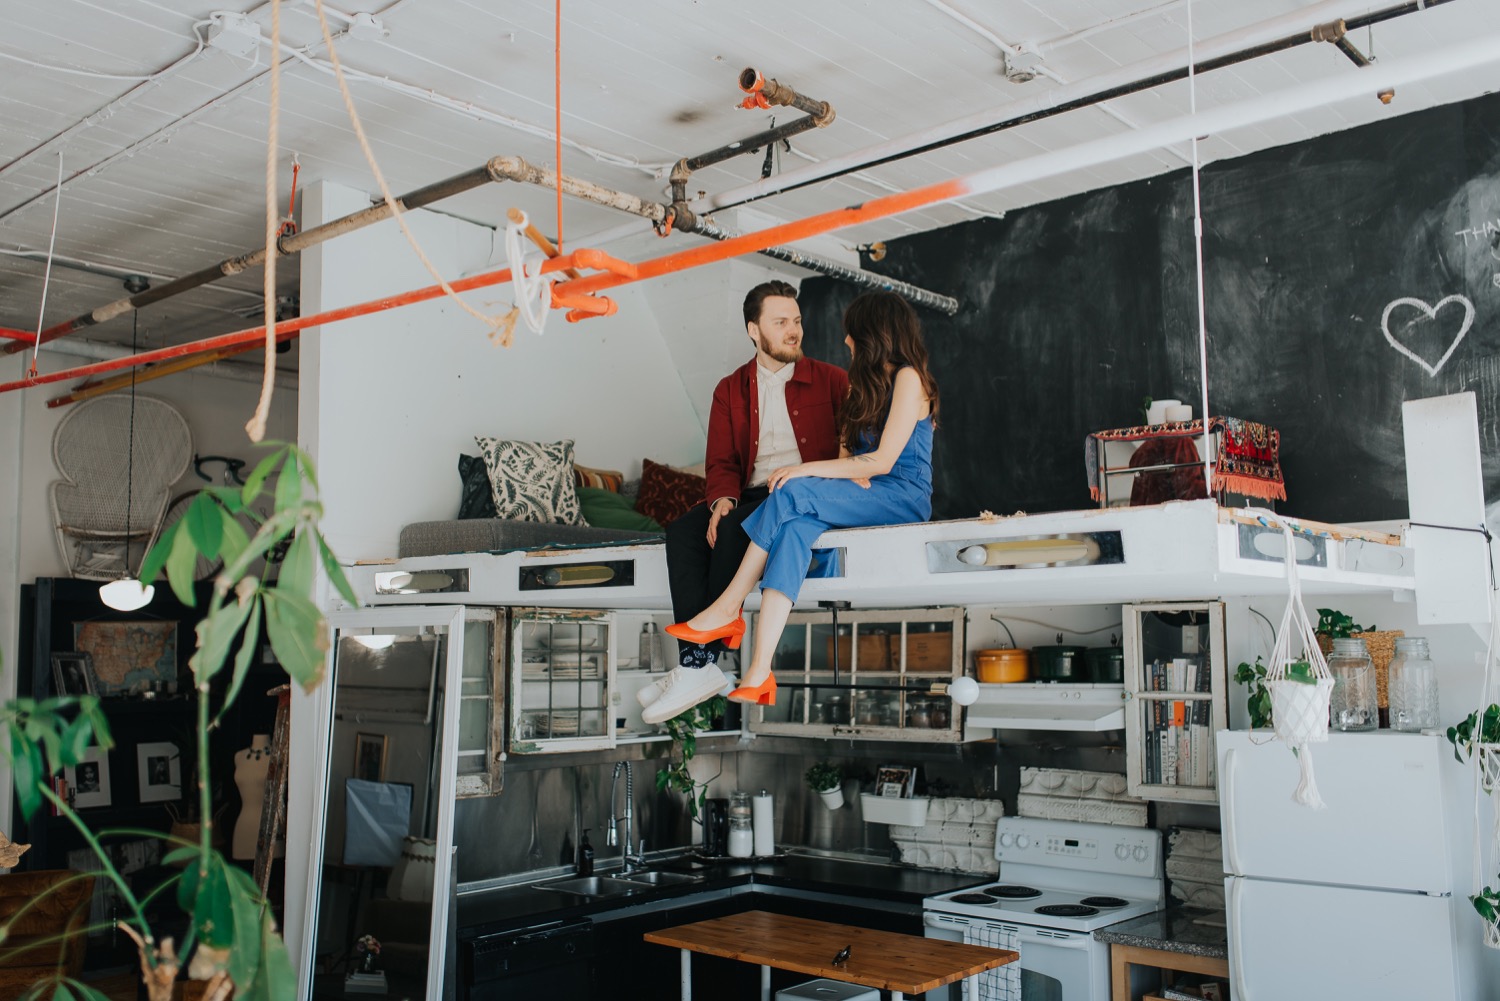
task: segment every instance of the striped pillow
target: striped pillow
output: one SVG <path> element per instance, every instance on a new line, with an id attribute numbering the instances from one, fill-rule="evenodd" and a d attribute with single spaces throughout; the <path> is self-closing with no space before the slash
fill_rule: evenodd
<path id="1" fill-rule="evenodd" d="M 585 467 L 575 463 L 573 467 L 576 486 L 580 488 L 584 487 L 607 490 L 612 492 L 619 493 L 625 477 L 622 472 Z"/>

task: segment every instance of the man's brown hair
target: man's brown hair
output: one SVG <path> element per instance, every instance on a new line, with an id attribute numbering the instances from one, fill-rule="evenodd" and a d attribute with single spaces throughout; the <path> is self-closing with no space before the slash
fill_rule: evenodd
<path id="1" fill-rule="evenodd" d="M 764 300 L 770 297 L 784 297 L 796 301 L 798 293 L 792 285 L 780 280 L 772 280 L 755 286 L 747 293 L 743 305 L 743 316 L 746 324 L 757 323 L 761 314 Z"/>

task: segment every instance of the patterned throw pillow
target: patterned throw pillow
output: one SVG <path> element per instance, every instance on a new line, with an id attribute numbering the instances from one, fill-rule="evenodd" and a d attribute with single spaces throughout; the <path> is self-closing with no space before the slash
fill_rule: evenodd
<path id="1" fill-rule="evenodd" d="M 575 464 L 573 468 L 576 486 L 580 488 L 586 487 L 606 490 L 619 493 L 624 480 L 623 472 L 590 468 Z"/>
<path id="2" fill-rule="evenodd" d="M 683 515 L 695 505 L 703 502 L 706 489 L 706 478 L 679 471 L 669 466 L 644 459 L 642 477 L 635 510 L 665 526 Z"/>
<path id="3" fill-rule="evenodd" d="M 577 496 L 573 473 L 573 440 L 566 440 L 550 443 L 526 442 L 476 436 L 475 440 L 479 447 L 489 473 L 497 517 L 530 522 L 572 524 L 585 524 Z"/>

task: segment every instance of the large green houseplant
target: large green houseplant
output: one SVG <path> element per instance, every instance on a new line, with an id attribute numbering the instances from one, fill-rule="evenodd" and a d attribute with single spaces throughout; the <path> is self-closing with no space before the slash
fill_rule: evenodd
<path id="1" fill-rule="evenodd" d="M 28 819 L 46 805 L 73 825 L 98 857 L 102 877 L 112 883 L 126 913 L 117 926 L 136 943 L 149 1001 L 170 1001 L 181 966 L 191 955 L 190 978 L 206 982 L 203 998 L 215 1001 L 232 996 L 250 1001 L 282 1001 L 296 996 L 293 967 L 266 901 L 248 875 L 213 849 L 209 736 L 238 696 L 257 649 L 262 626 L 276 656 L 293 681 L 310 690 L 322 680 L 329 641 L 327 621 L 312 598 L 318 566 L 351 604 L 357 599 L 319 530 L 322 509 L 310 458 L 293 445 L 279 445 L 260 461 L 243 487 L 208 487 L 201 491 L 184 516 L 158 540 L 141 568 L 141 581 L 149 583 L 163 571 L 174 593 L 184 604 L 195 606 L 194 569 L 199 556 L 224 561 L 196 630 L 195 648 L 189 664 L 199 696 L 195 733 L 199 811 L 204 820 L 197 843 L 178 841 L 163 861 L 183 868 L 151 896 L 172 891 L 190 924 L 181 944 L 158 936 L 146 919 L 145 904 L 112 862 L 105 843 L 113 836 L 160 836 L 160 831 L 95 830 L 52 788 L 51 780 L 62 768 L 77 765 L 89 746 L 112 747 L 109 725 L 98 698 L 14 699 L 0 711 L 5 736 L 0 746 L 12 766 L 18 806 Z M 24 997 L 106 1001 L 104 994 L 59 972 L 30 988 Z M 290 540 L 274 582 L 250 572 L 269 550 Z M 274 479 L 272 511 L 262 520 L 250 506 Z M 211 682 L 227 668 L 230 674 L 223 698 L 213 705 Z M 239 519 L 247 514 L 256 531 L 248 533 Z M 0 955 L 4 954 L 5 927 L 0 927 Z"/>

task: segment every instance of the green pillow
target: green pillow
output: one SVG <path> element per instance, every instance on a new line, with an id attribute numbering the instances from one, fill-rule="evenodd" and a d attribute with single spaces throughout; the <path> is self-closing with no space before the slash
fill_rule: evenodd
<path id="1" fill-rule="evenodd" d="M 664 531 L 661 525 L 649 517 L 634 510 L 631 498 L 610 490 L 588 487 L 576 487 L 583 515 L 589 526 L 657 533 Z"/>

